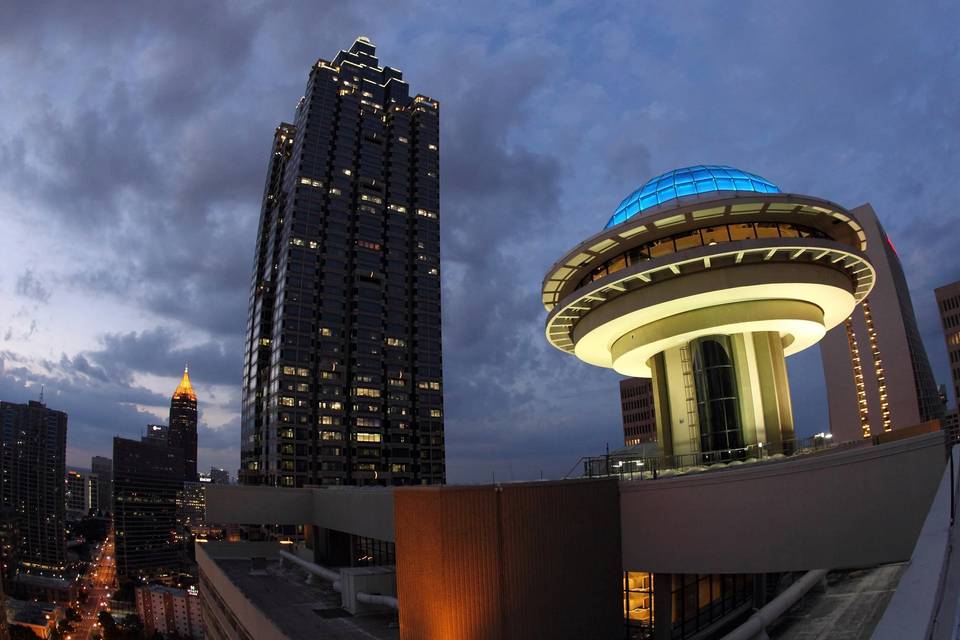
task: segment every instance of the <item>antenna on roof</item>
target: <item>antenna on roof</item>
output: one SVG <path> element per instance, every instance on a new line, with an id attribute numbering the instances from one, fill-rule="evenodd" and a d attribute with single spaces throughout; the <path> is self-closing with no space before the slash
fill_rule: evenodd
<path id="1" fill-rule="evenodd" d="M 40 392 L 39 399 L 40 404 L 43 404 L 44 400 L 44 384 L 41 384 L 41 388 Z"/>

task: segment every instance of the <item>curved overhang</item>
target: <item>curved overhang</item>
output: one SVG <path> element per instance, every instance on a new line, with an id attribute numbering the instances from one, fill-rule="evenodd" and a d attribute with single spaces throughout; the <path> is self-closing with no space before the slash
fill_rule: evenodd
<path id="1" fill-rule="evenodd" d="M 612 345 L 628 332 L 680 314 L 740 302 L 771 300 L 796 301 L 817 306 L 823 317 L 813 328 L 808 315 L 779 318 L 764 319 L 764 325 L 724 322 L 718 314 L 713 329 L 726 333 L 742 330 L 777 330 L 783 337 L 786 355 L 795 353 L 816 343 L 826 330 L 842 322 L 873 287 L 876 272 L 861 252 L 840 243 L 821 239 L 780 238 L 734 242 L 698 248 L 642 262 L 585 285 L 557 304 L 547 318 L 546 336 L 554 346 L 598 366 L 613 367 Z M 639 365 L 630 360 L 632 375 L 649 375 L 645 362 Z M 699 336 L 712 329 L 709 325 L 689 330 Z"/>
<path id="2" fill-rule="evenodd" d="M 726 192 L 687 196 L 659 205 L 595 235 L 579 244 L 551 267 L 542 284 L 542 302 L 548 311 L 553 309 L 559 301 L 574 292 L 582 278 L 597 265 L 642 244 L 685 231 L 717 225 L 759 221 L 793 223 L 818 229 L 834 240 L 852 249 L 866 251 L 866 235 L 862 228 L 846 209 L 828 200 L 797 194 L 768 194 Z M 675 257 L 681 257 L 686 252 L 678 252 Z"/>

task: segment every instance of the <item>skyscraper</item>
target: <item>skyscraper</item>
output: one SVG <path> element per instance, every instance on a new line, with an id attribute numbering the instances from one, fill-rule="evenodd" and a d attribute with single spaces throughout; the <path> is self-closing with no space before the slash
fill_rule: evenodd
<path id="1" fill-rule="evenodd" d="M 281 123 L 275 131 L 263 199 L 251 287 L 243 378 L 241 483 L 295 487 L 307 484 L 403 484 L 442 483 L 445 477 L 440 324 L 439 232 L 439 104 L 424 95 L 411 96 L 399 70 L 380 66 L 373 44 L 363 36 L 329 62 L 320 59 L 312 67 L 293 124 Z"/>
<path id="2" fill-rule="evenodd" d="M 197 398 L 190 381 L 187 368 L 185 368 L 182 378 L 172 397 L 169 415 L 167 438 L 169 446 L 183 450 L 184 468 L 184 481 L 194 482 L 198 480 L 197 469 L 197 425 L 198 419 Z"/>
<path id="3" fill-rule="evenodd" d="M 631 446 L 647 442 L 656 442 L 657 438 L 656 417 L 654 403 L 653 386 L 651 380 L 646 378 L 629 378 L 619 381 L 625 446 Z"/>
<path id="4" fill-rule="evenodd" d="M 100 456 L 93 456 L 91 460 L 91 469 L 93 474 L 96 474 L 98 484 L 96 509 L 105 512 L 110 512 L 112 508 L 112 493 L 113 489 L 112 474 L 113 466 L 112 459 Z"/>
<path id="5" fill-rule="evenodd" d="M 184 463 L 182 450 L 147 437 L 138 441 L 115 437 L 113 442 L 114 484 L 113 505 L 117 575 L 126 578 L 143 577 L 152 578 L 175 574 L 180 568 L 182 546 L 178 518 L 178 501 L 184 485 L 183 475 Z"/>
<path id="6" fill-rule="evenodd" d="M 855 308 L 847 320 L 829 331 L 821 344 L 821 355 L 824 368 L 829 408 L 830 429 L 834 437 L 842 441 L 853 440 L 943 417 L 943 408 L 925 349 L 920 336 L 904 271 L 894 247 L 870 205 L 864 204 L 850 211 L 865 232 L 867 247 L 866 252 L 877 273 L 875 286 L 862 305 Z"/>
<path id="7" fill-rule="evenodd" d="M 49 409 L 41 402 L 31 401 L 26 404 L 0 402 L 0 497 L 0 506 L 11 508 L 15 514 L 17 541 L 15 550 L 19 567 L 18 573 L 33 576 L 62 579 L 66 570 L 64 525 L 65 517 L 65 458 L 67 415 L 63 412 Z"/>
<path id="8" fill-rule="evenodd" d="M 960 403 L 960 280 L 936 289 L 935 293 L 948 354 L 951 371 L 952 384 L 955 402 Z"/>

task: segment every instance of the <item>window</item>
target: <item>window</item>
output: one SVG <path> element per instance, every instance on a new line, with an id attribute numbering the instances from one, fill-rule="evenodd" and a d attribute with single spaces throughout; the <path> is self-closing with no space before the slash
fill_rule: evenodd
<path id="1" fill-rule="evenodd" d="M 341 433 L 336 431 L 321 431 L 321 439 L 329 441 L 332 440 L 342 440 L 343 438 Z"/>
<path id="2" fill-rule="evenodd" d="M 364 387 L 355 387 L 353 390 L 353 395 L 360 397 L 368 397 L 377 398 L 381 397 L 381 391 L 380 389 Z"/>
<path id="3" fill-rule="evenodd" d="M 424 209 L 417 208 L 417 214 L 424 217 L 432 219 L 438 218 L 437 213 Z"/>
<path id="4" fill-rule="evenodd" d="M 355 432 L 353 435 L 353 439 L 359 442 L 376 443 L 380 443 L 382 440 L 382 434 L 378 433 L 366 432 Z"/>
<path id="5" fill-rule="evenodd" d="M 745 223 L 741 224 L 737 224 L 729 225 L 729 229 L 732 241 L 737 241 L 753 239 L 757 237 L 753 225 L 749 223 Z"/>
<path id="6" fill-rule="evenodd" d="M 430 412 L 430 417 L 434 418 L 438 418 L 442 417 L 442 411 L 439 409 L 431 409 Z"/>
<path id="7" fill-rule="evenodd" d="M 375 251 L 380 251 L 381 245 L 378 243 L 358 239 L 355 242 L 357 246 L 367 249 Z"/>

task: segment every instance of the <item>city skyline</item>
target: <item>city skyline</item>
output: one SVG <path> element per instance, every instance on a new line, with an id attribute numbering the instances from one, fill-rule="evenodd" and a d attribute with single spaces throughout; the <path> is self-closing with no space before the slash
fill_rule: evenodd
<path id="1" fill-rule="evenodd" d="M 901 254 L 925 344 L 939 384 L 951 382 L 932 289 L 960 278 L 951 247 L 949 139 L 956 136 L 956 88 L 947 81 L 959 66 L 944 16 L 928 6 L 894 19 L 891 8 L 870 16 L 859 7 L 756 8 L 712 9 L 709 23 L 689 19 L 677 9 L 651 9 L 626 25 L 611 7 L 587 17 L 553 8 L 518 10 L 496 28 L 471 28 L 471 18 L 441 11 L 420 25 L 387 10 L 375 18 L 337 11 L 326 26 L 298 25 L 296 8 L 267 18 L 225 9 L 217 13 L 222 26 L 209 38 L 160 8 L 150 17 L 119 13 L 115 32 L 75 57 L 70 50 L 96 26 L 80 19 L 57 31 L 23 14 L 0 22 L 1 50 L 21 70 L 4 72 L 22 101 L 6 108 L 0 157 L 9 158 L 9 173 L 0 179 L 0 217 L 10 235 L 13 264 L 0 278 L 0 397 L 17 403 L 36 398 L 45 383 L 47 406 L 70 414 L 68 464 L 84 466 L 92 454 L 108 455 L 112 435 L 135 437 L 147 423 L 162 421 L 181 363 L 189 359 L 200 402 L 199 467 L 238 468 L 243 321 L 268 134 L 297 102 L 309 64 L 365 34 L 405 77 L 440 101 L 445 115 L 441 129 L 447 468 L 451 482 L 517 477 L 561 474 L 579 457 L 622 439 L 616 376 L 565 359 L 542 344 L 543 313 L 535 283 L 559 252 L 600 227 L 623 193 L 662 171 L 702 161 L 730 164 L 851 207 L 870 201 Z M 796 406 L 798 432 L 821 432 L 828 422 L 818 353 L 813 349 L 789 363 L 793 396 L 815 399 Z M 571 375 L 584 387 L 545 401 L 546 390 Z M 199 70 L 185 88 L 179 83 L 198 58 L 209 58 L 215 70 Z M 155 30 L 145 44 L 127 47 L 148 18 Z M 601 62 L 588 79 L 579 74 L 583 57 Z M 192 17 L 195 25 L 214 20 L 212 14 Z M 914 47 L 922 27 L 925 46 Z M 502 282 L 523 283 L 503 291 Z"/>

